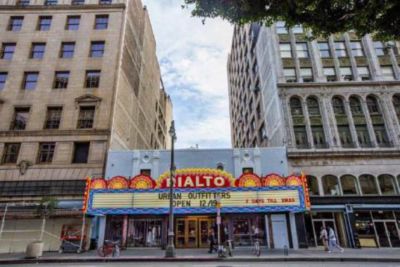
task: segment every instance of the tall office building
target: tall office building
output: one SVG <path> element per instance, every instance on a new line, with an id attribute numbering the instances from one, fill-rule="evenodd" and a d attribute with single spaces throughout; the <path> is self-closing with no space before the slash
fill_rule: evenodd
<path id="1" fill-rule="evenodd" d="M 400 247 L 400 234 L 398 222 L 400 215 L 400 71 L 399 42 L 382 42 L 375 40 L 369 35 L 359 37 L 353 32 L 334 35 L 327 38 L 314 38 L 299 25 L 288 30 L 283 23 L 279 22 L 268 28 L 256 23 L 235 28 L 228 65 L 230 108 L 233 147 L 285 146 L 291 171 L 295 173 L 302 171 L 306 174 L 311 195 L 311 211 L 305 218 L 304 239 L 298 241 L 302 247 L 322 245 L 318 237 L 321 225 L 334 227 L 342 244 L 349 247 Z"/>
<path id="2" fill-rule="evenodd" d="M 107 151 L 111 149 L 165 149 L 168 145 L 168 130 L 172 117 L 172 103 L 163 86 L 156 51 L 156 45 L 147 11 L 139 0 L 8 0 L 0 2 L 0 188 L 1 216 L 8 203 L 7 219 L 3 230 L 32 229 L 29 233 L 2 233 L 0 241 L 0 251 L 23 251 L 28 240 L 38 238 L 36 230 L 40 228 L 41 222 L 24 213 L 25 220 L 13 220 L 22 216 L 16 209 L 23 203 L 36 203 L 45 196 L 58 198 L 60 206 L 74 208 L 79 207 L 84 192 L 86 176 L 103 176 Z M 79 209 L 65 216 L 65 210 L 55 214 L 55 219 L 50 221 L 46 229 L 58 238 L 63 224 L 80 224 L 72 216 L 80 213 Z M 58 249 L 58 241 L 46 234 L 46 249 Z"/>

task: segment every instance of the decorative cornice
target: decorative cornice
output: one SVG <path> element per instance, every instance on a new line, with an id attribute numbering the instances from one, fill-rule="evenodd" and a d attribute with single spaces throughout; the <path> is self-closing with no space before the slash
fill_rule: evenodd
<path id="1" fill-rule="evenodd" d="M 21 130 L 18 131 L 14 130 L 4 131 L 0 131 L 0 137 L 15 137 L 24 136 L 22 137 L 31 136 L 80 136 L 101 135 L 105 135 L 109 136 L 111 132 L 110 129 L 85 129 L 79 130 L 75 129 L 77 130 L 35 130 L 37 131 Z"/>
<path id="2" fill-rule="evenodd" d="M 323 151 L 309 150 L 308 151 L 304 150 L 299 150 L 289 149 L 287 154 L 289 159 L 313 159 L 317 158 L 318 159 L 334 158 L 345 157 L 343 158 L 350 157 L 371 158 L 375 158 L 383 156 L 386 157 L 400 157 L 400 149 L 396 148 L 388 149 L 389 148 L 382 149 L 384 148 L 375 148 L 377 149 L 359 150 L 361 149 L 353 150 L 345 150 L 335 151 L 327 150 Z"/>
<path id="3" fill-rule="evenodd" d="M 322 82 L 300 83 L 277 83 L 278 87 L 291 88 L 289 87 L 295 88 L 302 87 L 300 88 L 307 87 L 336 87 L 363 86 L 396 86 L 400 85 L 400 81 L 354 81 L 350 82 Z"/>
<path id="4" fill-rule="evenodd" d="M 0 11 L 3 10 L 11 10 L 26 11 L 41 10 L 39 11 L 48 10 L 91 10 L 96 9 L 94 10 L 117 9 L 124 9 L 126 8 L 126 4 L 122 3 L 117 3 L 119 4 L 114 4 L 100 5 L 96 4 L 76 5 L 52 5 L 54 6 L 36 5 L 22 6 L 14 5 L 0 5 Z"/>

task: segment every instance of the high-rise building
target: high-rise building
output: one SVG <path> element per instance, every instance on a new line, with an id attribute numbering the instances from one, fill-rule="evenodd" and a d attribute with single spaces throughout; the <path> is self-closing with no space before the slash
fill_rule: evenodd
<path id="1" fill-rule="evenodd" d="M 0 3 L 0 200 L 2 206 L 9 204 L 8 215 L 12 213 L 11 206 L 17 208 L 20 203 L 32 203 L 46 197 L 56 197 L 61 205 L 75 207 L 82 201 L 87 176 L 103 176 L 108 149 L 165 149 L 169 146 L 168 130 L 172 117 L 171 100 L 164 90 L 156 53 L 156 45 L 147 11 L 139 0 L 7 0 Z M 27 241 L 8 241 L 4 233 L 0 246 L 2 251 L 24 251 Z M 40 229 L 40 222 L 33 220 L 10 221 L 4 226 L 17 230 L 21 228 Z M 48 227 L 58 237 L 62 224 L 77 222 L 64 218 L 53 220 Z M 48 241 L 46 249 L 53 249 L 60 243 Z M 31 238 L 38 238 L 33 232 Z"/>
<path id="2" fill-rule="evenodd" d="M 299 240 L 299 244 L 304 247 L 322 245 L 319 236 L 320 226 L 331 226 L 335 229 L 342 244 L 349 247 L 400 247 L 398 220 L 400 216 L 400 70 L 399 42 L 383 42 L 376 40 L 370 35 L 359 37 L 353 32 L 333 35 L 328 38 L 315 38 L 306 30 L 299 26 L 287 29 L 284 23 L 278 22 L 269 28 L 256 23 L 235 28 L 228 65 L 230 108 L 233 147 L 286 146 L 290 172 L 297 173 L 302 172 L 306 173 L 311 196 L 311 211 L 305 218 L 306 229 L 303 240 Z"/>

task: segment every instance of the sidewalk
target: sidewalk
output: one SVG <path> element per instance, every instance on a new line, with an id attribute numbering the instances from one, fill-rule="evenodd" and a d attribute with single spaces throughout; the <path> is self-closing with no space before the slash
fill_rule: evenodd
<path id="1" fill-rule="evenodd" d="M 338 252 L 329 254 L 321 250 L 311 249 L 289 250 L 289 255 L 285 256 L 282 250 L 263 250 L 261 256 L 257 257 L 253 255 L 250 248 L 236 248 L 233 252 L 233 257 L 229 257 L 222 259 L 218 258 L 216 254 L 209 254 L 206 249 L 176 249 L 176 258 L 168 259 L 164 257 L 165 251 L 160 249 L 144 248 L 138 248 L 121 251 L 121 256 L 117 258 L 102 258 L 96 255 L 96 251 L 91 251 L 80 254 L 61 254 L 54 252 L 47 252 L 39 259 L 25 259 L 23 253 L 13 254 L 0 254 L 0 264 L 11 264 L 34 263 L 39 262 L 43 263 L 66 262 L 96 262 L 127 261 L 217 261 L 246 262 L 267 262 L 292 261 L 335 262 L 400 262 L 400 248 L 396 249 L 347 249 L 342 253 Z"/>

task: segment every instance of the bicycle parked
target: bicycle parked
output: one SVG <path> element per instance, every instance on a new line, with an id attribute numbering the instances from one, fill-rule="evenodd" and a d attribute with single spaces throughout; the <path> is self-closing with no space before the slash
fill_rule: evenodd
<path id="1" fill-rule="evenodd" d="M 97 251 L 98 255 L 102 257 L 106 257 L 111 255 L 113 257 L 118 257 L 120 254 L 119 240 L 115 241 L 107 240 L 105 240 L 104 245 L 98 248 Z"/>

